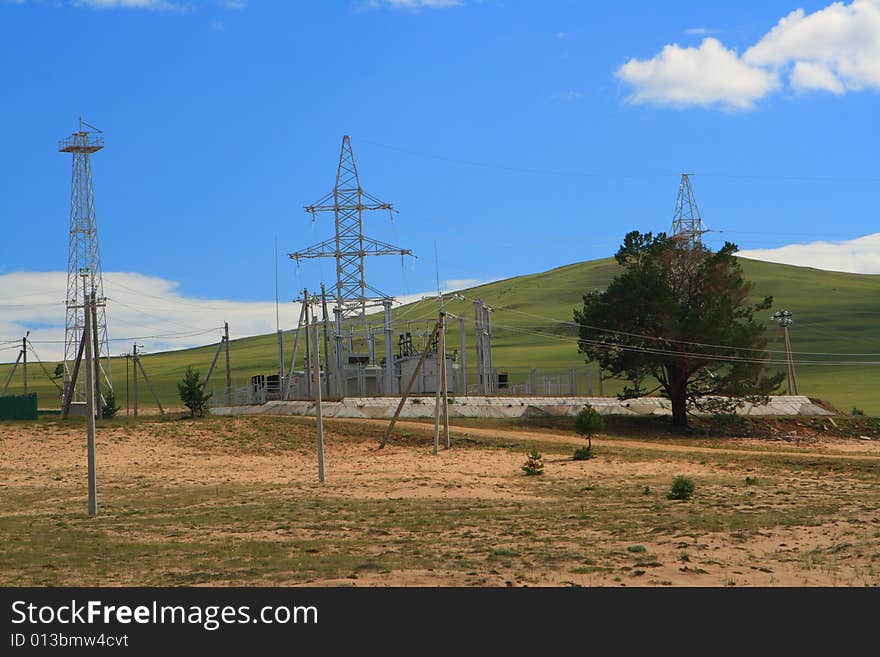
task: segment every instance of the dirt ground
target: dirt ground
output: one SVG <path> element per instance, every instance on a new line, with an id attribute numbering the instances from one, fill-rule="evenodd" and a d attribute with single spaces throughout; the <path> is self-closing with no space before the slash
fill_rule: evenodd
<path id="1" fill-rule="evenodd" d="M 584 441 L 568 430 L 516 426 L 452 427 L 452 449 L 432 455 L 432 425 L 401 421 L 390 445 L 377 449 L 383 421 L 336 420 L 325 423 L 326 482 L 318 483 L 313 419 L 252 417 L 191 419 L 152 418 L 107 420 L 98 429 L 98 517 L 86 516 L 86 460 L 84 423 L 47 420 L 0 425 L 0 585 L 200 585 L 475 586 L 876 586 L 880 579 L 880 441 L 829 437 L 800 445 L 749 438 L 676 440 L 601 436 L 593 441 L 595 459 L 574 462 L 570 453 Z M 666 493 L 676 475 L 688 475 L 697 485 L 692 500 L 668 500 Z M 544 474 L 528 478 L 521 469 L 528 446 L 543 452 Z"/>

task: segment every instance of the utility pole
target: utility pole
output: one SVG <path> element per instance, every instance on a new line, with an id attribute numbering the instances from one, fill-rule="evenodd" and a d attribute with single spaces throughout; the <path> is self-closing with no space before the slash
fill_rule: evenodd
<path id="1" fill-rule="evenodd" d="M 333 389 L 338 389 L 339 380 L 334 371 L 336 369 L 331 366 L 331 362 L 329 342 L 329 316 L 326 298 L 326 291 L 324 283 L 322 281 L 321 287 L 322 322 L 323 326 L 324 359 L 327 376 L 327 391 L 328 397 L 332 396 L 330 381 L 332 372 L 334 383 Z M 335 396 L 342 397 L 340 393 L 336 392 Z"/>
<path id="2" fill-rule="evenodd" d="M 487 393 L 492 394 L 496 392 L 496 387 L 497 383 L 493 369 L 492 346 L 491 316 L 492 308 L 483 304 L 484 314 L 485 319 L 484 322 L 485 344 L 484 353 L 484 362 L 486 367 L 487 379 Z"/>
<path id="3" fill-rule="evenodd" d="M 312 349 L 311 345 L 312 341 L 310 336 L 311 328 L 311 319 L 312 312 L 308 290 L 303 289 L 303 302 L 305 309 L 305 323 L 306 333 L 304 363 L 304 380 L 306 388 L 305 392 L 308 399 L 312 396 L 312 388 L 311 377 L 308 375 L 312 368 L 312 357 L 311 355 Z"/>
<path id="4" fill-rule="evenodd" d="M 278 339 L 279 359 L 278 379 L 279 383 L 279 398 L 283 400 L 284 386 L 284 358 L 283 333 L 280 327 L 279 301 L 278 286 L 278 254 L 277 235 L 275 241 L 275 295 L 276 317 L 276 331 Z"/>
<path id="5" fill-rule="evenodd" d="M 770 319 L 776 319 L 782 328 L 785 348 L 786 352 L 788 387 L 789 395 L 798 395 L 799 393 L 793 362 L 788 327 L 793 323 L 791 311 L 786 310 L 776 311 Z"/>
<path id="6" fill-rule="evenodd" d="M 317 446 L 318 468 L 318 477 L 320 482 L 324 482 L 324 455 L 323 432 L 322 404 L 321 389 L 321 378 L 318 348 L 319 344 L 318 335 L 318 325 L 317 318 L 314 316 L 312 324 L 313 329 L 312 333 L 313 347 L 313 363 L 316 412 Z"/>
<path id="7" fill-rule="evenodd" d="M 27 395 L 28 393 L 28 387 L 27 364 L 27 338 L 30 332 L 28 331 L 25 337 L 22 338 L 22 353 L 23 359 L 22 363 L 23 367 L 23 380 L 24 394 Z"/>
<path id="8" fill-rule="evenodd" d="M 126 398 L 126 416 L 129 416 L 130 412 L 129 403 L 129 380 L 130 376 L 129 369 L 129 362 L 131 358 L 131 353 L 126 353 L 121 356 L 125 358 L 126 366 L 126 386 L 125 390 Z"/>
<path id="9" fill-rule="evenodd" d="M 427 346 L 422 351 L 420 358 L 403 393 L 393 416 L 380 442 L 379 449 L 384 448 L 400 414 L 417 379 L 428 353 Z M 431 344 L 436 336 L 438 336 L 440 328 L 440 323 L 438 322 L 433 329 L 425 345 Z"/>
<path id="10" fill-rule="evenodd" d="M 227 407 L 231 406 L 231 390 L 232 386 L 231 379 L 230 358 L 229 351 L 229 330 L 228 323 L 224 321 L 224 335 L 225 355 L 226 377 L 226 387 L 225 398 Z"/>
<path id="11" fill-rule="evenodd" d="M 439 451 L 440 421 L 441 417 L 442 361 L 442 345 L 444 330 L 445 319 L 441 310 L 438 322 L 439 329 L 437 347 L 435 354 L 435 382 L 436 390 L 435 394 L 434 425 L 434 447 L 433 454 L 437 455 Z"/>
<path id="12" fill-rule="evenodd" d="M 137 365 L 140 369 L 148 388 L 156 403 L 160 413 L 164 415 L 164 409 L 159 398 L 154 389 L 143 366 L 142 362 L 138 359 Z"/>
<path id="13" fill-rule="evenodd" d="M 85 310 L 84 314 L 85 324 L 84 330 L 85 340 L 87 428 L 88 494 L 88 512 L 91 517 L 97 514 L 96 478 L 95 409 L 95 370 L 93 365 L 92 342 L 90 338 L 92 322 L 92 309 L 95 303 L 94 292 L 84 292 Z M 84 291 L 88 288 L 89 271 L 85 270 L 81 273 Z"/>
<path id="14" fill-rule="evenodd" d="M 477 374 L 478 394 L 486 394 L 486 388 L 483 346 L 483 305 L 481 300 L 474 300 L 475 324 L 475 350 L 476 354 L 475 369 Z"/>
<path id="15" fill-rule="evenodd" d="M 287 383 L 287 387 L 284 399 L 289 401 L 292 386 L 299 344 L 300 332 L 304 324 L 304 320 L 307 316 L 305 303 L 302 303 L 296 330 L 295 335 Z M 306 335 L 304 340 L 308 341 L 308 324 L 305 324 Z M 305 373 L 307 377 L 307 369 Z"/>
<path id="16" fill-rule="evenodd" d="M 133 391 L 133 413 L 134 417 L 138 417 L 138 377 L 137 373 L 138 369 L 137 367 L 138 363 L 138 345 L 133 343 L 132 356 L 133 361 L 132 365 Z"/>
<path id="17" fill-rule="evenodd" d="M 392 307 L 392 301 L 388 299 L 383 301 L 384 315 L 384 333 L 385 365 L 385 375 L 384 394 L 387 396 L 394 394 L 395 369 L 394 364 L 393 341 L 393 330 L 391 309 Z"/>
<path id="18" fill-rule="evenodd" d="M 20 350 L 19 354 L 8 375 L 4 386 L 1 394 L 5 395 L 18 365 L 21 360 L 23 351 L 22 353 Z"/>
<path id="19" fill-rule="evenodd" d="M 459 317 L 460 346 L 459 357 L 459 393 L 463 396 L 467 394 L 466 354 L 466 344 L 465 321 L 464 317 Z"/>
<path id="20" fill-rule="evenodd" d="M 446 348 L 447 317 L 445 312 L 441 311 L 440 351 L 441 353 L 441 368 L 440 377 L 442 388 L 442 411 L 444 431 L 444 441 L 445 449 L 450 449 L 450 443 L 448 405 L 448 380 Z"/>

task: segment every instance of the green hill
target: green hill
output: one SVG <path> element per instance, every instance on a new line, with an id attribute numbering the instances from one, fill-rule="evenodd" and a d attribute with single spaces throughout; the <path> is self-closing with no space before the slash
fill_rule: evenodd
<path id="1" fill-rule="evenodd" d="M 801 393 L 827 400 L 846 411 L 856 406 L 873 415 L 880 415 L 880 354 L 880 337 L 880 276 L 841 273 L 741 259 L 746 277 L 754 282 L 755 297 L 774 296 L 774 309 L 788 309 L 794 313 L 791 339 L 794 352 L 816 352 L 827 355 L 796 354 L 794 359 L 812 362 L 795 365 Z M 466 300 L 449 300 L 445 309 L 466 319 L 468 367 L 473 363 L 473 300 L 479 298 L 492 308 L 494 366 L 507 373 L 514 384 L 526 382 L 533 367 L 537 369 L 539 380 L 559 381 L 566 390 L 569 369 L 575 369 L 580 392 L 586 392 L 587 366 L 576 350 L 577 328 L 569 324 L 584 292 L 604 288 L 619 269 L 611 258 L 569 265 L 541 273 L 507 279 L 461 291 Z M 180 406 L 176 386 L 186 365 L 193 364 L 206 373 L 217 345 L 145 356 L 143 363 L 165 404 Z M 277 372 L 277 338 L 274 334 L 230 341 L 233 381 L 243 386 L 252 374 Z M 395 310 L 395 333 L 410 329 L 417 345 L 438 311 L 435 299 L 410 304 Z M 30 373 L 31 388 L 41 394 L 40 407 L 52 407 L 58 391 L 36 367 Z M 125 402 L 125 360 L 112 359 L 118 401 Z M 448 338 L 450 351 L 459 347 L 459 329 L 454 321 Z M 222 356 L 211 387 L 223 385 Z M 767 312 L 768 335 L 775 339 L 780 332 Z M 21 391 L 20 376 L 17 372 L 9 392 Z M 841 360 L 875 362 L 879 364 L 842 365 Z M 286 335 L 286 358 L 291 354 L 292 332 Z M 782 350 L 781 337 L 770 344 L 771 349 Z M 0 376 L 5 381 L 10 365 L 1 365 Z M 616 386 L 608 381 L 606 395 L 616 391 Z M 142 404 L 146 404 L 148 392 L 142 388 Z M 598 392 L 597 377 L 593 374 L 594 392 Z M 377 354 L 384 353 L 378 336 Z"/>

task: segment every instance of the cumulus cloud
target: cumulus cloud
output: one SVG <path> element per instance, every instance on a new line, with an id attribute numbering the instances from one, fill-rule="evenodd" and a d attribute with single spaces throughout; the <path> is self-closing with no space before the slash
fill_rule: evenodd
<path id="1" fill-rule="evenodd" d="M 819 241 L 803 244 L 792 244 L 777 248 L 744 250 L 738 253 L 744 257 L 757 260 L 843 272 L 867 274 L 880 274 L 880 232 L 845 241 Z"/>
<path id="2" fill-rule="evenodd" d="M 842 94 L 845 90 L 844 86 L 838 78 L 823 64 L 812 62 L 798 61 L 794 66 L 790 78 L 791 87 L 798 91 L 823 90 L 836 94 Z"/>
<path id="3" fill-rule="evenodd" d="M 127 272 L 105 272 L 103 276 L 108 331 L 113 355 L 130 350 L 134 337 L 149 351 L 163 351 L 212 343 L 219 339 L 224 321 L 229 321 L 232 338 L 269 333 L 275 330 L 275 301 L 255 302 L 192 298 L 182 294 L 177 283 L 162 278 Z M 63 357 L 66 281 L 66 272 L 14 272 L 0 275 L 0 341 L 12 339 L 30 330 L 30 339 L 43 360 L 58 360 Z M 299 315 L 299 304 L 281 303 L 281 320 L 284 327 L 292 327 Z M 8 360 L 9 352 L 0 352 L 0 360 Z"/>
<path id="4" fill-rule="evenodd" d="M 699 48 L 683 48 L 676 44 L 666 45 L 660 53 L 649 59 L 631 59 L 617 70 L 616 75 L 633 88 L 630 100 L 672 106 L 718 106 L 730 109 L 752 109 L 757 101 L 783 86 L 783 80 L 796 92 L 823 91 L 837 94 L 868 89 L 880 89 L 880 0 L 854 0 L 848 4 L 837 2 L 810 14 L 798 9 L 781 18 L 775 26 L 740 56 L 735 50 L 727 48 L 715 39 L 704 39 Z M 694 28 L 687 33 L 699 35 L 702 28 Z"/>
<path id="5" fill-rule="evenodd" d="M 778 24 L 756 44 L 745 52 L 743 59 L 751 64 L 784 68 L 790 65 L 806 64 L 824 72 L 825 78 L 834 77 L 844 89 L 856 91 L 869 87 L 880 88 L 880 0 L 854 0 L 849 6 L 839 2 L 808 15 L 801 9 L 795 10 L 780 20 Z M 830 89 L 827 83 L 817 88 Z"/>
<path id="6" fill-rule="evenodd" d="M 158 277 L 129 272 L 103 272 L 104 295 L 107 299 L 106 312 L 111 355 L 130 351 L 134 339 L 149 352 L 174 350 L 214 343 L 220 338 L 223 322 L 229 322 L 232 339 L 276 332 L 274 301 L 236 301 L 190 297 L 181 293 L 177 282 Z M 13 272 L 0 274 L 0 363 L 14 360 L 17 354 L 16 340 L 31 330 L 30 339 L 43 361 L 62 360 L 65 323 L 66 272 Z M 295 328 L 301 305 L 284 301 L 280 305 L 280 322 L 283 330 Z M 447 280 L 440 286 L 444 293 L 490 282 L 475 279 Z M 436 295 L 435 290 L 398 297 L 396 306 Z"/>
<path id="7" fill-rule="evenodd" d="M 631 59 L 617 70 L 617 76 L 634 87 L 630 100 L 637 103 L 648 103 L 678 106 L 696 105 L 705 106 L 720 106 L 731 109 L 750 109 L 757 101 L 778 86 L 777 76 L 772 72 L 749 65 L 742 61 L 735 51 L 727 49 L 715 38 L 705 38 L 698 48 L 691 47 L 683 48 L 675 44 L 665 46 L 657 56 L 648 60 Z"/>

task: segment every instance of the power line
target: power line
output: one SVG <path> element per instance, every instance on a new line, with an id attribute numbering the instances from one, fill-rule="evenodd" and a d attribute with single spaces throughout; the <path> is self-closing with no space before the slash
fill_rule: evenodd
<path id="1" fill-rule="evenodd" d="M 579 328 L 583 326 L 591 330 L 611 334 L 686 345 L 738 351 L 747 351 L 761 353 L 785 353 L 784 350 L 763 349 L 727 346 L 668 338 L 620 331 L 587 325 L 583 325 L 576 322 L 568 321 L 518 310 L 504 306 L 493 306 L 496 310 L 501 309 L 509 312 Z M 880 353 L 852 353 L 793 351 L 791 353 L 801 355 L 830 356 L 880 357 Z"/>
<path id="2" fill-rule="evenodd" d="M 467 166 L 521 173 L 565 177 L 612 178 L 653 178 L 678 176 L 678 172 L 629 173 L 600 171 L 569 171 L 523 167 L 449 157 L 386 144 L 371 140 L 361 138 L 362 142 L 413 156 Z M 737 179 L 767 179 L 804 182 L 844 182 L 873 183 L 880 182 L 880 177 L 865 176 L 857 177 L 809 176 L 737 174 L 718 172 L 697 173 L 701 177 Z"/>

